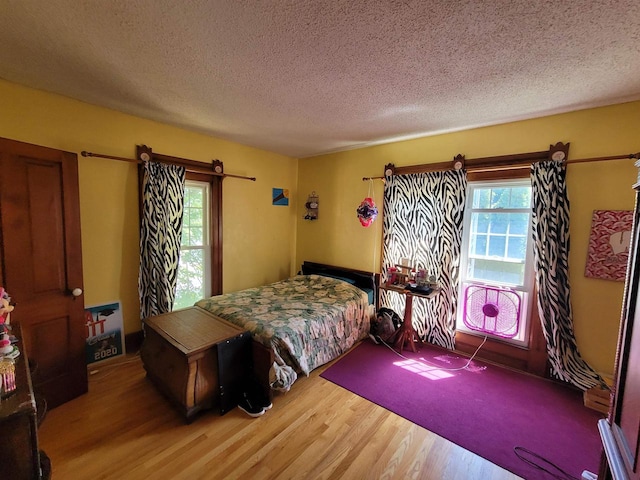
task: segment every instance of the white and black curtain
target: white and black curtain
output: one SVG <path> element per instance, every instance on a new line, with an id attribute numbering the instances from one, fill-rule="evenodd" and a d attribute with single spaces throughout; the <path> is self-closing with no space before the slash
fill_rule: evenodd
<path id="1" fill-rule="evenodd" d="M 533 201 L 532 228 L 536 276 L 538 310 L 546 342 L 552 377 L 568 382 L 583 390 L 604 383 L 602 379 L 584 360 L 579 353 L 574 334 L 569 279 L 568 262 L 570 245 L 569 230 L 569 203 L 566 187 L 566 166 L 553 160 L 531 164 L 531 177 Z"/>
<path id="2" fill-rule="evenodd" d="M 428 275 L 435 276 L 442 290 L 433 298 L 427 299 L 415 297 L 413 303 L 413 324 L 419 338 L 452 350 L 454 342 L 457 306 L 461 247 L 467 180 L 465 171 L 444 171 L 392 176 L 386 178 L 384 196 L 383 245 L 383 272 L 400 262 L 401 257 L 410 259 L 416 268 L 424 268 Z M 399 293 L 383 291 L 381 304 L 403 315 L 405 300 Z"/>
<path id="3" fill-rule="evenodd" d="M 141 319 L 171 311 L 174 303 L 178 267 L 182 226 L 185 174 L 185 167 L 154 162 L 145 162 L 143 166 L 141 225 L 140 240 L 140 255 L 139 288 Z"/>

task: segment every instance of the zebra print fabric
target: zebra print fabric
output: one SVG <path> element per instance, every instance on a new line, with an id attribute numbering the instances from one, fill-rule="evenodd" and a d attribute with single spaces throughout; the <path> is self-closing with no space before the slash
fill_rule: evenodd
<path id="1" fill-rule="evenodd" d="M 140 254 L 139 289 L 141 319 L 171 311 L 173 306 L 178 269 L 182 224 L 185 175 L 184 167 L 153 162 L 145 162 L 143 166 L 142 203 L 140 242 Z"/>
<path id="2" fill-rule="evenodd" d="M 434 275 L 443 290 L 433 298 L 427 299 L 415 297 L 413 303 L 413 324 L 417 333 L 422 339 L 449 349 L 454 347 L 462 234 L 467 181 L 465 171 L 444 171 L 387 177 L 384 193 L 383 250 L 383 271 L 386 276 L 387 268 L 399 263 L 401 258 L 410 258 L 416 268 L 424 268 L 429 275 Z M 404 311 L 404 297 L 396 292 L 384 291 L 381 298 L 381 304 L 398 312 Z"/>
<path id="3" fill-rule="evenodd" d="M 565 166 L 555 161 L 532 163 L 531 175 L 533 203 L 532 224 L 537 289 L 538 293 L 537 301 L 540 318 L 547 345 L 552 377 L 568 382 L 583 390 L 599 385 L 604 385 L 604 381 L 584 360 L 579 353 L 574 335 L 570 291 L 568 265 L 570 243 L 569 232 L 569 202 L 565 183 L 566 171 Z"/>

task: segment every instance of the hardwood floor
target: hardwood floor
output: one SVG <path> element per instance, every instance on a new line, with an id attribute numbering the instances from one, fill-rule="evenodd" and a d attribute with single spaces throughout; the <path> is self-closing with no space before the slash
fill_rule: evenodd
<path id="1" fill-rule="evenodd" d="M 90 376 L 88 393 L 49 412 L 39 431 L 40 446 L 51 458 L 53 480 L 110 479 L 216 479 L 229 478 L 272 479 L 360 478 L 383 479 L 401 478 L 462 480 L 473 479 L 513 480 L 519 477 L 398 416 L 319 377 L 324 368 L 316 369 L 309 378 L 300 378 L 288 393 L 276 395 L 273 408 L 260 418 L 252 419 L 237 408 L 223 416 L 210 412 L 202 414 L 189 426 L 147 380 L 139 356 L 129 356 L 118 364 L 96 366 L 98 373 Z"/>

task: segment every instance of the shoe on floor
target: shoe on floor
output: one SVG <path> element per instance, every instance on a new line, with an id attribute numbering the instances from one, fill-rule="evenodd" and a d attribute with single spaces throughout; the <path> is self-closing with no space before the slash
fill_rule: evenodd
<path id="1" fill-rule="evenodd" d="M 265 413 L 265 408 L 259 405 L 255 402 L 248 396 L 246 392 L 244 392 L 238 406 L 239 408 L 247 414 L 252 417 L 259 417 Z"/>
<path id="2" fill-rule="evenodd" d="M 264 390 L 262 388 L 258 388 L 256 392 L 256 397 L 258 400 L 258 404 L 262 406 L 265 410 L 270 410 L 273 406 L 270 396 L 265 394 Z"/>
<path id="3" fill-rule="evenodd" d="M 248 386 L 249 398 L 254 400 L 253 403 L 263 407 L 266 410 L 270 410 L 273 406 L 270 396 L 265 393 L 265 389 L 257 382 L 253 382 Z"/>

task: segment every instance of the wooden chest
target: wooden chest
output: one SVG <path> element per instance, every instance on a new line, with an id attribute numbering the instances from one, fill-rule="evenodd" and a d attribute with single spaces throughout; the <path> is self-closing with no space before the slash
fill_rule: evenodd
<path id="1" fill-rule="evenodd" d="M 148 376 L 158 388 L 175 405 L 189 422 L 198 411 L 217 407 L 222 415 L 237 406 L 242 391 L 251 371 L 252 351 L 252 343 L 250 333 L 198 307 L 187 308 L 145 319 L 145 339 L 141 348 L 141 357 Z"/>

